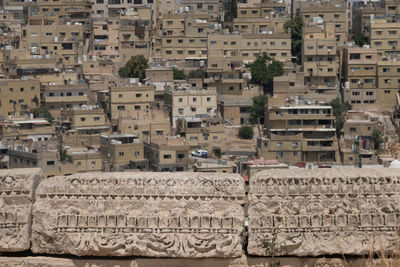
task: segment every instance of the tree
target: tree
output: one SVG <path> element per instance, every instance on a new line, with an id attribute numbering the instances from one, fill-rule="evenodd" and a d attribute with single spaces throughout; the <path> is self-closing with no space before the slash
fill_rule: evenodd
<path id="1" fill-rule="evenodd" d="M 188 77 L 189 78 L 203 78 L 207 75 L 204 74 L 206 74 L 204 70 L 202 69 L 196 69 L 198 70 L 193 70 L 189 72 Z"/>
<path id="2" fill-rule="evenodd" d="M 382 133 L 377 129 L 374 129 L 372 133 L 372 138 L 374 145 L 374 149 L 377 150 L 380 148 L 381 143 L 383 143 Z"/>
<path id="3" fill-rule="evenodd" d="M 251 77 L 250 83 L 254 84 L 258 84 L 262 86 L 265 93 L 273 94 L 273 79 L 275 76 L 279 76 L 283 75 L 283 63 L 269 57 L 266 53 L 262 53 L 262 54 L 258 56 L 254 62 L 246 65 L 246 67 L 250 69 L 251 74 L 252 78 Z"/>
<path id="4" fill-rule="evenodd" d="M 31 111 L 37 119 L 38 118 L 44 118 L 51 123 L 54 119 L 54 118 L 46 106 L 41 106 L 43 107 L 31 109 Z"/>
<path id="5" fill-rule="evenodd" d="M 292 55 L 298 58 L 298 62 L 301 62 L 302 46 L 302 30 L 304 26 L 304 22 L 300 16 L 296 16 L 295 18 L 285 22 L 284 27 L 285 32 L 288 33 L 290 28 L 291 40 L 291 44 L 292 52 L 291 50 Z"/>
<path id="6" fill-rule="evenodd" d="M 224 14 L 224 22 L 233 22 L 234 18 L 236 18 L 237 10 L 237 1 L 235 0 L 222 0 L 222 7 Z"/>
<path id="7" fill-rule="evenodd" d="M 244 139 L 252 139 L 254 134 L 253 126 L 245 124 L 240 127 L 238 133 L 239 138 Z"/>
<path id="8" fill-rule="evenodd" d="M 61 145 L 59 145 L 59 149 L 60 161 L 66 161 L 70 163 L 74 162 L 73 161 L 71 155 L 70 156 L 67 152 L 67 149 Z"/>
<path id="9" fill-rule="evenodd" d="M 257 96 L 253 97 L 253 106 L 251 114 L 251 116 L 253 123 L 258 123 L 258 120 L 262 125 L 264 122 L 265 109 L 267 98 L 265 95 L 259 95 L 261 96 Z"/>
<path id="10" fill-rule="evenodd" d="M 351 109 L 352 108 L 350 104 L 348 102 L 342 103 L 341 102 L 339 98 L 337 98 L 328 103 L 328 105 L 332 106 L 333 112 L 334 117 L 335 115 L 336 125 L 336 130 L 337 136 L 340 136 L 341 129 L 343 128 L 344 121 L 345 121 L 344 117 L 347 111 Z"/>
<path id="11" fill-rule="evenodd" d="M 217 147 L 215 148 L 214 148 L 213 152 L 215 156 L 219 159 L 221 158 L 222 154 L 221 148 Z"/>
<path id="12" fill-rule="evenodd" d="M 143 82 L 145 78 L 145 71 L 148 67 L 148 62 L 146 58 L 142 55 L 138 55 L 133 57 L 125 64 L 125 66 L 119 69 L 119 73 L 120 77 L 125 78 L 139 78 L 140 81 Z"/>
<path id="13" fill-rule="evenodd" d="M 186 76 L 183 70 L 181 70 L 174 68 L 173 71 L 173 79 L 176 80 L 185 80 L 186 78 Z"/>
<path id="14" fill-rule="evenodd" d="M 360 33 L 359 33 L 355 35 L 353 39 L 354 39 L 354 41 L 357 46 L 361 47 L 366 44 L 367 44 L 368 39 L 364 34 Z"/>

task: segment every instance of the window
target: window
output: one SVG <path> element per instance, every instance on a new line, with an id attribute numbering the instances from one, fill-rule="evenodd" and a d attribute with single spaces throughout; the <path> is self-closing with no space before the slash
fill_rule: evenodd
<path id="1" fill-rule="evenodd" d="M 172 53 L 172 51 L 170 50 L 166 50 L 166 54 L 169 55 L 173 54 Z"/>
<path id="2" fill-rule="evenodd" d="M 124 152 L 119 152 L 119 156 L 121 157 L 124 156 Z"/>
<path id="3" fill-rule="evenodd" d="M 78 94 L 79 96 L 83 96 L 84 95 L 83 92 L 79 92 Z"/>
<path id="4" fill-rule="evenodd" d="M 142 94 L 136 94 L 136 96 L 137 98 L 142 97 Z"/>
<path id="5" fill-rule="evenodd" d="M 375 44 L 374 42 L 375 46 L 381 46 L 382 44 L 382 42 L 375 42 Z"/>
<path id="6" fill-rule="evenodd" d="M 179 55 L 183 54 L 183 50 L 177 50 L 177 54 L 181 54 Z"/>
<path id="7" fill-rule="evenodd" d="M 374 81 L 374 79 L 364 79 L 364 82 L 367 83 L 373 83 Z"/>
<path id="8" fill-rule="evenodd" d="M 196 141 L 197 139 L 197 137 L 195 136 L 191 136 L 190 139 L 192 141 Z"/>
<path id="9" fill-rule="evenodd" d="M 123 94 L 119 94 L 119 98 L 123 98 Z"/>
<path id="10" fill-rule="evenodd" d="M 390 94 L 391 90 L 384 90 L 385 95 L 386 94 Z"/>
<path id="11" fill-rule="evenodd" d="M 13 88 L 9 88 L 9 91 L 12 92 L 13 92 Z"/>
<path id="12" fill-rule="evenodd" d="M 47 166 L 51 166 L 55 165 L 55 161 L 48 161 L 46 162 Z"/>
<path id="13" fill-rule="evenodd" d="M 179 108 L 178 111 L 179 114 L 183 114 L 183 110 L 185 110 L 183 108 Z"/>
<path id="14" fill-rule="evenodd" d="M 178 39 L 178 43 L 183 43 L 183 39 Z"/>
<path id="15" fill-rule="evenodd" d="M 289 86 L 292 86 L 290 87 L 295 86 L 295 82 L 289 82 Z"/>
<path id="16" fill-rule="evenodd" d="M 339 18 L 339 14 L 335 14 L 334 16 L 335 18 Z"/>
<path id="17" fill-rule="evenodd" d="M 381 35 L 382 33 L 382 31 L 376 31 L 377 36 L 378 35 Z"/>
<path id="18" fill-rule="evenodd" d="M 82 122 L 86 120 L 86 118 L 85 117 L 81 117 L 80 120 L 81 122 L 82 120 Z"/>
<path id="19" fill-rule="evenodd" d="M 383 72 L 386 73 L 390 72 L 390 68 L 383 68 Z"/>
<path id="20" fill-rule="evenodd" d="M 171 39 L 167 39 L 166 41 L 167 43 L 171 43 L 173 41 Z"/>
<path id="21" fill-rule="evenodd" d="M 277 152 L 277 156 L 282 158 L 283 156 L 283 152 Z"/>
<path id="22" fill-rule="evenodd" d="M 19 99 L 19 101 L 17 101 L 21 104 L 24 103 L 24 99 Z"/>
<path id="23" fill-rule="evenodd" d="M 134 108 L 136 110 L 141 110 L 141 109 L 140 105 L 135 105 Z"/>
<path id="24" fill-rule="evenodd" d="M 196 112 L 196 107 L 191 107 L 191 112 Z"/>
<path id="25" fill-rule="evenodd" d="M 94 117 L 94 121 L 99 121 L 100 119 L 100 117 Z"/>
<path id="26" fill-rule="evenodd" d="M 207 97 L 206 100 L 207 102 L 211 102 L 211 97 Z"/>
<path id="27" fill-rule="evenodd" d="M 212 45 L 216 45 L 217 42 L 215 41 L 211 41 L 210 44 Z"/>
<path id="28" fill-rule="evenodd" d="M 183 102 L 183 98 L 179 98 L 178 101 L 178 102 L 182 103 Z"/>
<path id="29" fill-rule="evenodd" d="M 360 59 L 360 54 L 358 53 L 351 53 L 350 55 L 350 59 Z"/>
<path id="30" fill-rule="evenodd" d="M 384 80 L 385 84 L 391 84 L 391 79 L 386 79 Z"/>
<path id="31" fill-rule="evenodd" d="M 372 96 L 374 93 L 371 91 L 367 91 L 366 94 L 368 96 Z"/>
<path id="32" fill-rule="evenodd" d="M 271 41 L 273 42 L 270 42 L 270 46 L 275 46 L 275 42 Z"/>
<path id="33" fill-rule="evenodd" d="M 117 109 L 123 111 L 125 110 L 125 106 L 118 106 Z"/>
<path id="34" fill-rule="evenodd" d="M 135 151 L 134 154 L 136 157 L 140 156 L 140 152 L 139 151 Z"/>
<path id="35" fill-rule="evenodd" d="M 360 94 L 360 92 L 359 92 L 355 91 L 357 92 L 352 92 L 352 95 L 355 96 L 359 96 Z"/>
<path id="36" fill-rule="evenodd" d="M 286 46 L 287 44 L 287 42 L 282 42 L 282 44 L 281 42 L 282 46 Z"/>
<path id="37" fill-rule="evenodd" d="M 277 144 L 277 147 L 282 147 L 283 145 L 283 143 L 281 142 L 277 142 L 276 146 Z"/>
<path id="38" fill-rule="evenodd" d="M 217 140 L 218 138 L 218 136 L 213 136 L 213 140 Z"/>
<path id="39" fill-rule="evenodd" d="M 396 35 L 397 33 L 398 32 L 394 30 L 390 30 L 389 33 L 391 35 Z"/>
<path id="40" fill-rule="evenodd" d="M 192 101 L 195 102 L 197 102 L 197 98 L 195 97 L 193 97 Z"/>
<path id="41" fill-rule="evenodd" d="M 156 133 L 156 135 L 163 135 L 163 131 L 161 130 L 157 130 Z"/>

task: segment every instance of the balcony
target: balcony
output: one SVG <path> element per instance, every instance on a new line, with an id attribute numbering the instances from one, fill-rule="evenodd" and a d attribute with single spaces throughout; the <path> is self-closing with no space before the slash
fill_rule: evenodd
<path id="1" fill-rule="evenodd" d="M 83 103 L 87 102 L 88 98 L 87 95 L 82 95 L 84 96 L 46 96 L 44 102 L 47 103 L 69 103 L 78 102 L 78 103 L 85 102 Z"/>

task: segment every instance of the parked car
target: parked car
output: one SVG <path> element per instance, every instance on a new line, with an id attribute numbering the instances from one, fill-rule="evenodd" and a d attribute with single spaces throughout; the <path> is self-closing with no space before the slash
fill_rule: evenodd
<path id="1" fill-rule="evenodd" d="M 195 150 L 197 151 L 193 151 L 192 154 L 191 152 L 192 156 L 196 157 L 207 158 L 208 155 L 208 151 L 204 150 Z"/>

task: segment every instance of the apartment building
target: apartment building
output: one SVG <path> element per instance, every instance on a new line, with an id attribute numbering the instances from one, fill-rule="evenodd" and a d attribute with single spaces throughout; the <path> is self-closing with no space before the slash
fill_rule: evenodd
<path id="1" fill-rule="evenodd" d="M 211 18 L 215 18 L 216 20 L 220 14 L 220 5 L 219 0 L 182 0 L 181 3 L 182 6 L 188 8 L 190 12 L 197 13 L 208 13 Z"/>
<path id="2" fill-rule="evenodd" d="M 236 96 L 231 96 L 227 95 L 221 96 L 221 94 L 218 98 L 218 110 L 223 118 L 231 122 L 236 125 L 243 124 L 250 122 L 251 117 L 251 113 L 253 106 L 253 101 L 250 97 Z"/>
<path id="3" fill-rule="evenodd" d="M 268 99 L 265 124 L 268 139 L 263 141 L 261 145 L 261 152 L 264 158 L 290 164 L 298 162 L 308 162 L 318 164 L 332 164 L 340 162 L 338 142 L 336 135 L 335 120 L 331 106 L 326 105 L 324 106 L 316 104 L 310 100 L 289 99 L 273 97 Z"/>
<path id="4" fill-rule="evenodd" d="M 283 26 L 286 21 L 290 19 L 289 13 L 290 13 L 286 3 L 277 1 L 250 1 L 246 3 L 237 3 L 237 16 L 234 20 L 233 24 L 235 31 L 239 31 L 245 33 L 254 34 L 271 32 L 272 33 L 284 33 L 284 29 Z"/>
<path id="5" fill-rule="evenodd" d="M 328 23 L 333 25 L 333 32 L 334 36 L 338 41 L 342 42 L 347 41 L 347 37 L 349 26 L 350 11 L 347 7 L 345 1 L 330 1 L 326 2 L 308 1 L 310 2 L 303 3 L 300 7 L 299 14 L 303 19 L 305 25 L 316 25 L 320 23 Z"/>
<path id="6" fill-rule="evenodd" d="M 63 109 L 73 108 L 77 108 L 88 103 L 88 98 L 89 88 L 87 84 L 80 83 L 82 84 L 77 83 L 77 84 L 50 85 L 43 85 L 41 89 L 41 93 L 42 97 L 43 105 L 47 106 L 49 110 L 55 110 L 59 111 Z"/>
<path id="7" fill-rule="evenodd" d="M 372 20 L 370 26 L 370 43 L 371 47 L 377 49 L 379 57 L 390 57 L 397 56 L 400 51 L 400 22 L 396 22 L 396 20 Z"/>
<path id="8" fill-rule="evenodd" d="M 30 141 L 16 141 L 12 144 L 10 149 L 8 150 L 9 160 L 9 164 L 10 168 L 41 168 L 44 177 L 49 178 L 54 176 L 58 176 L 71 175 L 76 173 L 76 169 L 74 165 L 69 163 L 63 162 L 61 161 L 59 152 L 58 151 L 58 144 L 54 142 L 45 141 L 39 142 L 34 142 Z"/>
<path id="9" fill-rule="evenodd" d="M 35 119 L 16 118 L 9 120 L 7 120 L 1 123 L 0 128 L 0 137 L 10 140 L 14 140 L 18 139 L 23 140 L 31 140 L 35 142 L 46 141 L 50 140 L 51 138 L 55 136 L 55 126 L 50 123 L 44 119 Z"/>
<path id="10" fill-rule="evenodd" d="M 150 143 L 145 143 L 145 158 L 150 160 L 150 169 L 154 171 L 159 171 L 163 172 L 166 171 L 170 172 L 181 171 L 188 171 L 188 160 L 189 147 L 185 141 L 183 137 L 175 137 L 157 138 L 152 139 Z"/>
<path id="11" fill-rule="evenodd" d="M 137 136 L 130 134 L 111 134 L 109 135 L 101 135 L 101 141 L 100 150 L 102 154 L 104 160 L 103 165 L 106 171 L 111 171 L 124 169 L 128 168 L 131 161 L 140 161 L 144 159 L 144 147 L 143 142 L 137 138 Z"/>
<path id="12" fill-rule="evenodd" d="M 72 159 L 72 163 L 75 165 L 77 173 L 82 172 L 100 172 L 104 169 L 103 168 L 102 162 L 103 164 L 102 154 L 98 151 L 93 149 L 89 149 L 85 147 L 80 147 L 78 148 L 69 148 L 68 151 L 68 155 L 70 155 Z"/>
<path id="13" fill-rule="evenodd" d="M 274 77 L 273 82 L 273 95 L 279 97 L 292 97 L 296 95 L 306 96 L 309 92 L 308 91 L 308 87 L 304 85 L 304 79 L 305 73 L 298 68 L 294 68 L 286 72 L 282 76 L 278 76 Z"/>
<path id="14" fill-rule="evenodd" d="M 206 118 L 181 118 L 177 120 L 177 132 L 180 136 L 185 138 L 187 145 L 189 145 L 190 150 L 199 149 L 203 149 L 212 152 L 214 149 L 219 148 L 223 151 L 226 151 L 225 138 L 225 123 L 221 117 L 208 117 Z"/>
<path id="15" fill-rule="evenodd" d="M 355 35 L 357 33 L 361 33 L 365 36 L 366 36 L 368 40 L 370 40 L 371 34 L 371 21 L 372 21 L 376 19 L 382 20 L 380 19 L 385 19 L 386 11 L 381 5 L 369 4 L 365 6 L 363 6 L 360 10 L 360 18 L 358 21 L 354 21 L 353 26 Z"/>
<path id="16" fill-rule="evenodd" d="M 57 57 L 58 62 L 68 66 L 74 66 L 79 63 L 84 53 L 84 42 L 86 41 L 85 26 L 79 23 L 73 24 L 69 22 L 63 23 L 65 24 L 56 23 L 49 25 L 25 25 L 24 30 L 23 39 L 25 47 L 30 49 L 32 55 L 53 55 Z"/>
<path id="17" fill-rule="evenodd" d="M 109 108 L 110 106 L 111 119 L 114 121 L 120 118 L 128 118 L 137 117 L 138 114 L 143 112 L 148 111 L 153 107 L 154 99 L 154 95 L 155 85 L 137 85 L 133 84 L 129 85 L 124 85 L 122 84 L 115 87 L 111 87 L 110 89 Z"/>
<path id="18" fill-rule="evenodd" d="M 343 127 L 340 140 L 340 148 L 342 160 L 344 165 L 351 165 L 359 167 L 361 161 L 361 165 L 374 165 L 378 164 L 377 160 L 377 156 L 374 149 L 374 144 L 372 136 L 374 130 L 378 128 L 378 123 L 362 111 L 355 110 L 351 110 L 346 114 L 346 118 Z"/>
<path id="19" fill-rule="evenodd" d="M 396 58 L 385 58 L 378 61 L 377 64 L 377 81 L 378 85 L 377 90 L 377 104 L 380 110 L 388 111 L 392 112 L 397 104 L 397 96 L 400 91 L 400 61 Z"/>
<path id="20" fill-rule="evenodd" d="M 4 50 L 4 76 L 11 79 L 20 79 L 22 78 L 32 80 L 38 79 L 42 84 L 64 84 L 68 81 L 77 81 L 82 78 L 82 74 L 79 68 L 75 68 L 75 66 L 65 66 L 56 55 L 31 55 L 31 53 L 28 49 L 22 48 L 20 49 Z"/>
<path id="21" fill-rule="evenodd" d="M 26 80 L 8 79 L 0 80 L 0 115 L 3 119 L 12 116 L 20 116 L 29 113 L 31 109 L 39 107 L 41 98 L 40 95 L 40 82 L 37 80 Z"/>
<path id="22" fill-rule="evenodd" d="M 96 57 L 96 60 L 110 60 L 113 62 L 119 62 L 119 22 L 117 19 L 111 20 L 113 19 L 105 20 L 97 20 L 93 21 L 93 39 L 94 41 L 92 55 Z"/>
<path id="23" fill-rule="evenodd" d="M 174 129 L 176 126 L 176 121 L 178 118 L 195 117 L 200 117 L 211 116 L 216 111 L 217 107 L 217 93 L 215 88 L 204 89 L 184 87 L 177 87 L 175 88 L 171 88 L 165 92 L 165 105 L 168 109 L 173 127 Z"/>
<path id="24" fill-rule="evenodd" d="M 156 138 L 170 136 L 171 134 L 171 126 L 169 116 L 164 110 L 151 110 L 150 112 L 141 114 L 137 117 L 127 118 L 123 118 L 118 120 L 118 131 L 123 134 L 133 134 L 138 136 L 138 138 L 144 142 L 147 142 L 153 138 L 156 137 Z"/>
<path id="25" fill-rule="evenodd" d="M 120 15 L 119 28 L 119 55 L 121 63 L 125 63 L 133 56 L 142 55 L 149 59 L 150 55 L 151 42 L 150 35 L 152 19 L 152 12 L 151 7 L 147 6 L 142 6 L 129 9 L 127 11 Z"/>
<path id="26" fill-rule="evenodd" d="M 330 25 L 325 25 L 324 30 L 318 27 L 310 28 L 305 28 L 303 35 L 302 56 L 305 79 L 305 85 L 309 87 L 309 92 L 319 100 L 323 102 L 328 102 L 338 97 L 339 89 L 338 72 L 339 74 L 339 62 L 336 53 L 337 45 L 331 23 Z"/>
<path id="27" fill-rule="evenodd" d="M 376 105 L 378 96 L 377 89 L 377 65 L 378 55 L 376 49 L 364 47 L 365 48 L 355 47 L 345 47 L 343 51 L 342 73 L 344 82 L 343 95 L 344 101 L 350 103 L 354 109 L 364 109 Z"/>
<path id="28" fill-rule="evenodd" d="M 190 61 L 207 60 L 207 37 L 208 33 L 214 31 L 208 27 L 211 25 L 208 14 L 186 13 L 172 13 L 164 16 L 162 22 L 163 27 L 161 43 L 162 47 L 161 56 L 163 60 L 175 62 L 184 61 Z"/>

